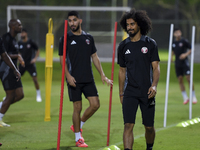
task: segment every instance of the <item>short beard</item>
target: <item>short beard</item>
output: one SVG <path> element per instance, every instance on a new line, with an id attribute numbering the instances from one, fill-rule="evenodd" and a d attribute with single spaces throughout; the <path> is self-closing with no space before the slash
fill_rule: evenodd
<path id="1" fill-rule="evenodd" d="M 80 24 L 78 24 L 77 28 L 73 29 L 70 29 L 74 32 L 75 32 L 79 30 L 80 26 Z"/>
<path id="2" fill-rule="evenodd" d="M 133 33 L 128 33 L 130 37 L 134 37 L 139 31 L 139 28 L 135 33 L 131 34 Z"/>

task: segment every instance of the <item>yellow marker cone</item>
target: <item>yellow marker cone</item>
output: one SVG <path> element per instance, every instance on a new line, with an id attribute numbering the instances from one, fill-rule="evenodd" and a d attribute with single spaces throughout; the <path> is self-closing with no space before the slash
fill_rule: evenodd
<path id="1" fill-rule="evenodd" d="M 112 150 L 119 150 L 121 149 L 116 146 L 116 145 L 112 145 L 108 147 Z"/>

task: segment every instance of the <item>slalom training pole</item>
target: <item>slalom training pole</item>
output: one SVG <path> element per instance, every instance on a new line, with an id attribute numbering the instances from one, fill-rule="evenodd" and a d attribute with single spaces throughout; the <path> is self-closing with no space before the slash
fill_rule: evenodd
<path id="1" fill-rule="evenodd" d="M 67 39 L 67 30 L 68 22 L 69 21 L 65 20 L 64 36 L 64 40 L 63 51 L 63 58 L 62 69 L 62 73 L 61 88 L 60 101 L 60 105 L 59 118 L 58 131 L 57 146 L 57 150 L 61 149 L 60 148 L 60 143 L 61 129 L 62 117 L 63 101 L 63 95 L 64 87 L 65 71 L 65 63 L 66 55 Z"/>
<path id="2" fill-rule="evenodd" d="M 111 114 L 112 99 L 113 84 L 112 86 L 111 84 L 110 89 L 110 94 L 109 107 L 108 122 L 107 138 L 107 146 L 109 146 L 110 129 Z M 114 71 L 115 55 L 116 43 L 117 29 L 117 22 L 115 22 L 114 36 L 113 49 L 112 64 L 111 76 L 111 80 L 113 81 Z"/>
<path id="3" fill-rule="evenodd" d="M 166 127 L 167 117 L 167 113 L 168 99 L 169 84 L 170 75 L 170 71 L 171 59 L 172 45 L 173 36 L 174 24 L 171 24 L 170 29 L 169 45 L 168 62 L 167 73 L 166 85 L 166 89 L 165 102 L 164 117 L 164 127 Z"/>
<path id="4" fill-rule="evenodd" d="M 190 69 L 190 97 L 189 101 L 190 99 L 189 104 L 189 119 L 192 119 L 192 94 L 193 80 L 193 73 L 194 59 L 194 48 L 195 44 L 194 46 L 195 40 L 195 26 L 193 26 L 192 29 L 192 34 L 191 49 L 191 62 L 190 66 L 191 64 Z"/>

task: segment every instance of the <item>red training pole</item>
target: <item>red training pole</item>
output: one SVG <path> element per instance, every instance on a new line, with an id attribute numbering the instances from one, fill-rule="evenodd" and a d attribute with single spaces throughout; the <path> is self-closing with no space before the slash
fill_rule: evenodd
<path id="1" fill-rule="evenodd" d="M 61 149 L 60 148 L 60 144 L 61 128 L 62 117 L 63 101 L 63 95 L 64 87 L 65 71 L 65 63 L 66 55 L 67 39 L 67 30 L 68 22 L 69 21 L 65 20 L 64 36 L 63 52 L 63 59 L 62 68 L 62 72 L 61 87 L 60 101 L 60 105 L 59 118 L 58 131 L 57 146 L 57 150 Z"/>
<path id="2" fill-rule="evenodd" d="M 111 84 L 110 89 L 110 93 L 109 108 L 108 120 L 108 124 L 107 139 L 107 146 L 109 146 L 110 129 L 111 114 L 112 97 L 113 84 L 112 86 Z M 116 43 L 117 29 L 117 22 L 115 22 L 114 36 L 113 49 L 112 64 L 111 79 L 113 82 L 114 70 L 115 56 Z"/>

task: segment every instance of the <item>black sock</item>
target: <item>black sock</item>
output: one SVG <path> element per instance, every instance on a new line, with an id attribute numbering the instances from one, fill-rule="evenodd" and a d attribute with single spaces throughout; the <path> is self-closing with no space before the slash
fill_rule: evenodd
<path id="1" fill-rule="evenodd" d="M 148 144 L 147 142 L 147 149 L 145 150 L 152 150 L 153 148 L 153 142 L 152 144 Z"/>

